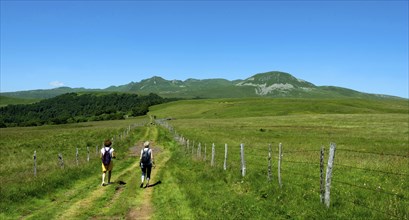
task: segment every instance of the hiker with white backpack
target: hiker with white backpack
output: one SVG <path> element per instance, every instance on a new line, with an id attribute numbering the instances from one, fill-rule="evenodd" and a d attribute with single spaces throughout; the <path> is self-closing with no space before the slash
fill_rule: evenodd
<path id="1" fill-rule="evenodd" d="M 146 182 L 145 188 L 149 186 L 150 177 L 151 173 L 152 166 L 154 165 L 154 161 L 153 156 L 152 149 L 150 149 L 150 143 L 151 142 L 147 141 L 143 143 L 144 147 L 141 151 L 139 163 L 142 171 L 140 188 L 142 188 L 144 183 L 145 177 L 146 175 L 147 184 Z"/>
<path id="2" fill-rule="evenodd" d="M 105 180 L 106 172 L 108 172 L 108 184 L 111 184 L 110 179 L 111 181 L 111 174 L 113 167 L 113 163 L 112 158 L 115 158 L 114 149 L 111 147 L 112 143 L 109 139 L 108 139 L 104 141 L 104 146 L 101 150 L 102 170 L 102 182 L 101 186 L 105 186 L 106 185 Z"/>

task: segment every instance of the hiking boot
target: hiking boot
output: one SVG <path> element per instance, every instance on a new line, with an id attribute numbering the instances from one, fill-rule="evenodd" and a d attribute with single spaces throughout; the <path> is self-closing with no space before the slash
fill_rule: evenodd
<path id="1" fill-rule="evenodd" d="M 102 186 L 105 186 L 106 184 L 104 182 L 100 185 Z"/>

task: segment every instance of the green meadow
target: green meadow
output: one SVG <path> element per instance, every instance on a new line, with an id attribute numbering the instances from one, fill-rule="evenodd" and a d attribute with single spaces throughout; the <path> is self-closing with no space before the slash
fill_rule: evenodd
<path id="1" fill-rule="evenodd" d="M 100 185 L 101 164 L 98 153 L 104 140 L 108 138 L 114 138 L 114 145 L 119 159 L 115 161 L 115 166 L 120 170 L 126 169 L 135 159 L 128 156 L 128 148 L 136 143 L 145 135 L 144 126 L 135 126 L 145 124 L 149 120 L 145 117 L 128 120 L 123 120 L 47 126 L 12 128 L 0 128 L 0 145 L 2 166 L 0 166 L 1 195 L 0 208 L 0 219 L 14 219 L 20 217 L 35 216 L 39 215 L 41 219 L 52 218 L 53 214 L 60 212 L 64 209 L 60 202 L 79 199 L 96 189 Z M 36 176 L 34 176 L 34 151 L 36 151 Z M 43 212 L 43 207 L 53 207 L 51 212 Z M 61 165 L 58 154 L 62 155 L 64 166 Z M 132 130 L 125 135 L 130 125 Z M 78 165 L 76 153 L 78 147 Z M 88 160 L 88 150 L 90 159 Z"/>
<path id="2" fill-rule="evenodd" d="M 186 198 L 194 209 L 195 218 L 258 219 L 313 218 L 404 219 L 409 217 L 409 129 L 408 101 L 381 101 L 354 99 L 336 99 L 332 100 L 318 99 L 217 99 L 173 102 L 153 107 L 150 113 L 159 118 L 168 118 L 167 123 L 171 124 L 177 133 L 190 140 L 190 149 L 183 148 L 184 159 L 169 165 L 177 178 Z M 330 142 L 337 145 L 332 182 L 330 207 L 326 208 L 320 201 L 320 147 L 325 146 L 325 162 L 327 161 Z M 277 177 L 278 144 L 282 142 L 283 150 L 281 174 L 283 186 L 279 188 Z M 240 143 L 245 145 L 246 176 L 241 178 L 240 167 Z M 271 143 L 272 149 L 272 174 L 270 182 L 268 178 L 268 147 Z M 210 167 L 211 147 L 215 143 L 215 167 Z M 228 147 L 227 171 L 223 170 L 225 143 Z M 201 155 L 199 158 L 197 150 L 199 142 L 201 146 Z M 205 161 L 204 151 L 205 145 L 207 152 Z M 163 217 L 171 213 L 164 212 Z"/>
<path id="3" fill-rule="evenodd" d="M 93 219 L 107 218 L 126 219 L 141 218 L 166 219 L 409 219 L 409 205 L 409 100 L 319 99 L 276 99 L 254 98 L 250 99 L 222 99 L 177 101 L 151 107 L 149 116 L 124 120 L 19 128 L 0 128 L 1 161 L 0 172 L 1 190 L 0 219 Z M 133 147 L 140 145 L 144 140 L 152 140 L 155 144 L 155 160 L 157 164 L 152 181 L 162 183 L 146 189 L 139 189 L 140 173 Z M 329 143 L 336 143 L 336 148 L 329 209 L 320 202 L 320 148 L 325 147 L 325 162 L 328 160 Z M 117 184 L 100 187 L 100 161 L 96 153 L 105 138 L 114 137 L 114 147 L 118 154 L 114 165 L 113 180 Z M 179 135 L 189 139 L 189 149 L 174 139 L 174 133 L 156 123 L 147 123 L 150 119 L 164 119 Z M 240 143 L 245 146 L 246 175 L 242 177 L 240 167 Z M 281 166 L 282 188 L 278 183 L 278 146 L 281 142 L 283 147 Z M 269 144 L 272 148 L 271 169 L 271 179 L 268 179 L 268 160 Z M 37 177 L 33 175 L 33 151 L 37 152 Z M 228 147 L 227 170 L 223 169 L 225 143 Z M 213 143 L 215 147 L 214 167 L 210 163 Z M 58 160 L 58 153 L 62 153 L 65 166 L 61 167 Z M 76 164 L 76 147 L 80 154 L 79 165 Z M 87 146 L 90 150 L 90 162 L 86 160 Z M 129 133 L 123 134 L 133 124 L 140 125 L 131 128 Z M 127 185 L 118 185 L 121 180 Z M 199 156 L 198 148 L 199 142 L 201 147 Z M 145 211 L 147 203 L 150 208 Z"/>
<path id="4" fill-rule="evenodd" d="M 0 95 L 0 107 L 6 106 L 9 105 L 25 104 L 29 104 L 34 103 L 39 101 L 41 99 L 31 99 L 17 98 L 11 97 Z"/>

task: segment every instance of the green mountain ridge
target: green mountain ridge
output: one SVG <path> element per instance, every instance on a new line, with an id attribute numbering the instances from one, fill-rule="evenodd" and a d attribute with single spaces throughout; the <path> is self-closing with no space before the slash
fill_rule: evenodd
<path id="1" fill-rule="evenodd" d="M 36 90 L 12 92 L 0 93 L 3 96 L 28 99 L 33 98 L 39 99 L 50 98 L 66 93 L 73 92 L 116 92 L 135 93 L 145 95 L 151 93 L 155 93 L 166 98 L 234 98 L 257 97 L 278 97 L 311 98 L 370 98 L 374 99 L 387 98 L 401 98 L 387 95 L 373 94 L 364 93 L 350 89 L 334 86 L 317 86 L 307 81 L 295 77 L 288 73 L 276 71 L 270 71 L 272 72 L 258 73 L 244 80 L 228 80 L 219 78 L 211 79 L 195 79 L 191 78 L 184 80 L 167 80 L 159 76 L 154 76 L 150 78 L 141 80 L 140 82 L 131 82 L 127 84 L 118 86 L 113 86 L 103 89 L 92 89 L 63 87 L 46 90 Z"/>

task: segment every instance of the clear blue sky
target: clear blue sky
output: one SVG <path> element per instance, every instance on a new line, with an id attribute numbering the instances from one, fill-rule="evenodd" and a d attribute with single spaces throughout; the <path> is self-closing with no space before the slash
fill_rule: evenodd
<path id="1" fill-rule="evenodd" d="M 257 73 L 276 70 L 286 72 L 319 86 L 328 85 L 344 87 L 364 92 L 392 95 L 409 98 L 408 11 L 408 1 L 217 1 L 48 1 L 1 1 L 1 92 L 41 89 L 48 89 L 59 86 L 94 88 L 105 88 L 112 85 L 121 85 L 156 76 L 170 80 L 175 79 L 184 80 L 188 78 L 204 79 L 208 78 L 245 79 Z"/>

